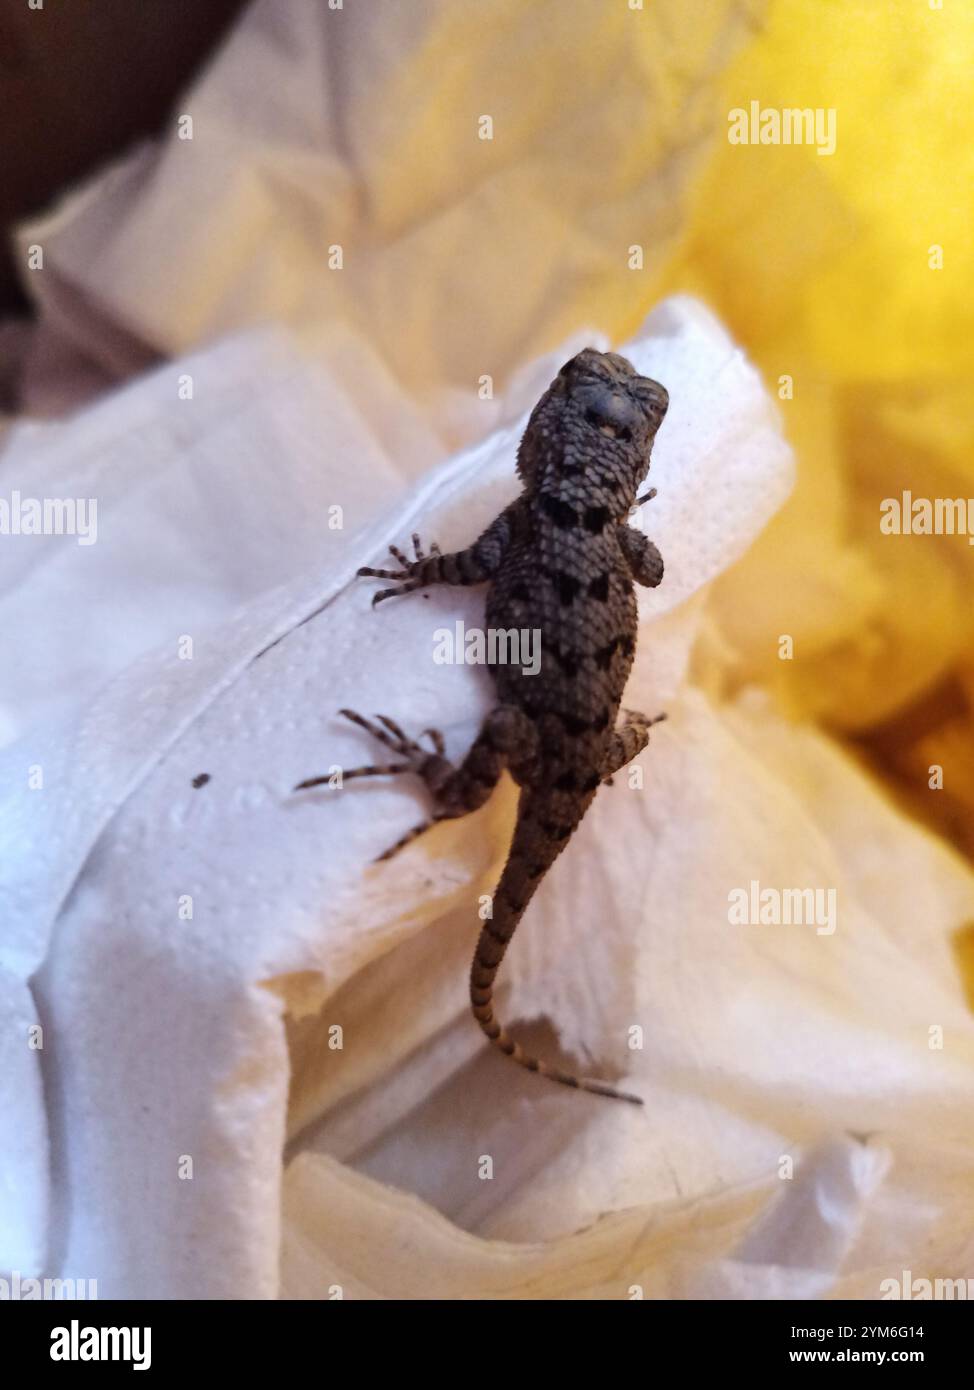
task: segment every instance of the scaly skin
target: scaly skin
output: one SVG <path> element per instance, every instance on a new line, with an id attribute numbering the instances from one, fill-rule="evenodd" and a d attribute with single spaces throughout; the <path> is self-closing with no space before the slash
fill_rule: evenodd
<path id="1" fill-rule="evenodd" d="M 469 585 L 488 581 L 487 629 L 539 630 L 542 668 L 533 676 L 514 663 L 491 667 L 499 700 L 460 767 L 445 759 L 440 734 L 428 729 L 434 751 L 422 748 L 389 719 L 379 716 L 382 728 L 350 710 L 341 713 L 371 733 L 404 761 L 346 771 L 344 778 L 411 771 L 421 776 L 432 794 L 435 813 L 379 857 L 388 858 L 435 821 L 464 815 L 485 803 L 506 766 L 521 789 L 517 821 L 509 856 L 494 896 L 493 916 L 482 928 L 471 972 L 470 991 L 473 1014 L 491 1043 L 525 1067 L 568 1086 L 641 1104 L 641 1099 L 598 1081 L 579 1079 L 525 1054 L 495 1018 L 492 999 L 495 977 L 516 928 L 536 888 L 585 814 L 599 786 L 645 748 L 653 720 L 627 710 L 617 727 L 622 695 L 633 660 L 637 628 L 634 582 L 655 587 L 663 576 L 663 562 L 655 545 L 627 524 L 640 484 L 648 472 L 653 439 L 668 407 L 667 392 L 620 356 L 585 349 L 564 366 L 533 411 L 519 448 L 517 468 L 524 490 L 466 551 L 425 556 L 414 536 L 416 557 L 412 562 L 391 546 L 399 570 L 360 569 L 358 574 L 398 581 L 375 595 L 373 603 L 436 583 Z M 299 786 L 315 786 L 327 779 L 311 778 Z"/>

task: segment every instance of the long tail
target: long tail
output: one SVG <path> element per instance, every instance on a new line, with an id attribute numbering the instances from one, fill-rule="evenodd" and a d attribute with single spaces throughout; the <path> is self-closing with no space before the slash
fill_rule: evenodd
<path id="1" fill-rule="evenodd" d="M 642 1105 L 641 1097 L 617 1089 L 604 1082 L 582 1078 L 560 1070 L 526 1053 L 497 1020 L 493 1008 L 493 984 L 514 933 L 542 876 L 564 846 L 564 841 L 555 844 L 540 827 L 541 809 L 526 793 L 522 793 L 515 832 L 509 857 L 494 896 L 494 915 L 481 929 L 470 977 L 470 995 L 473 1014 L 487 1038 L 503 1053 L 527 1069 L 560 1084 L 591 1093 Z"/>

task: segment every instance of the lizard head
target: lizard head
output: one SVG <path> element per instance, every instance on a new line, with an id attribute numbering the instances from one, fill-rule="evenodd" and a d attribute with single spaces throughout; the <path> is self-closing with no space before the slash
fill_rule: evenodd
<path id="1" fill-rule="evenodd" d="M 553 447 L 569 462 L 584 465 L 604 458 L 616 473 L 630 474 L 633 491 L 648 472 L 652 443 L 669 406 L 666 388 L 650 378 L 640 375 L 627 359 L 615 353 L 602 353 L 588 347 L 569 360 L 563 367 L 533 411 L 519 452 L 518 470 L 526 485 L 536 480 L 540 466 L 551 459 Z"/>

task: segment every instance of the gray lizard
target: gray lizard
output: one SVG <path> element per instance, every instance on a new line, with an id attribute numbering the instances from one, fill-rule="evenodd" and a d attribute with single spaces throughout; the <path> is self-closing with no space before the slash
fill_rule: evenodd
<path id="1" fill-rule="evenodd" d="M 343 779 L 412 772 L 424 780 L 435 811 L 379 857 L 388 858 L 437 821 L 466 815 L 486 802 L 506 766 L 520 789 L 517 820 L 509 855 L 493 899 L 493 915 L 482 927 L 471 971 L 470 996 L 474 1017 L 492 1044 L 526 1068 L 568 1086 L 641 1104 L 641 1099 L 602 1082 L 577 1078 L 526 1054 L 495 1018 L 492 999 L 495 977 L 518 924 L 541 879 L 568 842 L 601 785 L 646 747 L 654 719 L 629 711 L 616 723 L 635 648 L 638 618 L 633 583 L 656 587 L 663 577 L 663 560 L 653 542 L 627 524 L 633 506 L 655 495 L 655 488 L 637 499 L 638 487 L 648 473 L 652 443 L 668 407 L 667 391 L 617 354 L 585 349 L 565 365 L 534 408 L 517 452 L 521 493 L 467 550 L 442 555 L 434 545 L 426 557 L 414 535 L 414 560 L 390 546 L 399 570 L 361 568 L 358 575 L 398 581 L 375 594 L 372 604 L 437 583 L 469 585 L 487 582 L 486 628 L 540 632 L 541 667 L 532 675 L 516 663 L 492 666 L 498 701 L 460 767 L 447 760 L 439 731 L 427 730 L 432 752 L 407 736 L 393 719 L 377 715 L 377 724 L 348 709 L 340 713 L 367 731 L 403 761 L 344 771 Z M 296 790 L 317 786 L 329 779 L 316 777 L 300 783 Z"/>

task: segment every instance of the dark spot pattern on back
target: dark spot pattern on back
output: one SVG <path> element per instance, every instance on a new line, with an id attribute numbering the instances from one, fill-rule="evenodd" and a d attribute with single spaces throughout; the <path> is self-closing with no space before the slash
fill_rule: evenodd
<path id="1" fill-rule="evenodd" d="M 564 530 L 572 529 L 578 525 L 578 514 L 572 506 L 552 494 L 542 494 L 542 505 L 545 511 L 557 528 Z"/>
<path id="2" fill-rule="evenodd" d="M 587 530 L 594 534 L 600 534 L 612 518 L 610 511 L 606 506 L 588 506 L 584 513 L 584 524 Z"/>
<path id="3" fill-rule="evenodd" d="M 560 603 L 564 606 L 568 606 L 572 604 L 580 591 L 581 583 L 576 577 L 563 571 L 557 571 L 553 579 L 556 585 Z"/>

